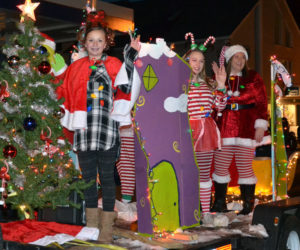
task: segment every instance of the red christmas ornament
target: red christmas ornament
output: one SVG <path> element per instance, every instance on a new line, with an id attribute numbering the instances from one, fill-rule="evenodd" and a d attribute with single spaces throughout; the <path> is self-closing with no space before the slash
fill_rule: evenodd
<path id="1" fill-rule="evenodd" d="M 2 167 L 0 173 L 0 178 L 3 178 L 4 174 L 7 172 L 7 168 L 6 167 Z"/>
<path id="2" fill-rule="evenodd" d="M 7 168 L 6 167 L 2 167 L 0 173 L 0 180 L 1 178 L 3 182 L 3 179 L 7 181 L 11 180 L 10 179 L 10 176 L 7 172 Z"/>
<path id="3" fill-rule="evenodd" d="M 173 61 L 170 57 L 167 61 L 168 66 L 172 66 L 173 65 Z"/>
<path id="4" fill-rule="evenodd" d="M 142 60 L 138 59 L 135 61 L 135 65 L 139 68 L 140 68 L 144 65 L 143 64 Z"/>
<path id="5" fill-rule="evenodd" d="M 8 91 L 7 92 L 8 86 L 8 82 L 5 80 L 2 81 L 6 84 L 4 85 L 2 85 L 1 81 L 0 84 L 1 82 L 0 91 L 0 100 L 4 102 L 6 102 L 6 99 L 4 99 L 10 96 L 10 95 Z"/>
<path id="6" fill-rule="evenodd" d="M 47 74 L 51 71 L 51 67 L 50 63 L 46 61 L 42 61 L 40 65 L 38 67 L 39 72 L 43 74 Z"/>
<path id="7" fill-rule="evenodd" d="M 9 157 L 13 158 L 16 157 L 17 153 L 17 149 L 13 146 L 12 145 L 8 145 L 4 147 L 3 150 L 3 154 L 5 158 L 9 158 Z"/>
<path id="8" fill-rule="evenodd" d="M 10 179 L 10 175 L 9 174 L 5 174 L 4 177 L 5 180 L 9 181 Z"/>

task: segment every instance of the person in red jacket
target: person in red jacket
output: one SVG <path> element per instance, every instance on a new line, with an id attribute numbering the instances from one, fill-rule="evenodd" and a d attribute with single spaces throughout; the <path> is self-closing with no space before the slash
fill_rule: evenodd
<path id="1" fill-rule="evenodd" d="M 87 226 L 99 228 L 100 232 L 98 239 L 101 243 L 108 243 L 112 242 L 112 227 L 117 214 L 114 212 L 115 196 L 114 167 L 119 154 L 120 143 L 119 124 L 112 116 L 115 101 L 120 96 L 130 96 L 132 86 L 134 69 L 134 62 L 140 49 L 139 38 L 132 38 L 130 46 L 125 46 L 124 53 L 124 62 L 125 66 L 123 67 L 126 84 L 117 86 L 115 80 L 120 72 L 122 64 L 120 60 L 114 57 L 110 57 L 104 52 L 113 42 L 113 36 L 109 29 L 97 24 L 86 28 L 84 43 L 88 56 L 80 59 L 72 63 L 67 69 L 63 76 L 64 82 L 57 89 L 57 99 L 64 98 L 63 107 L 65 110 L 65 114 L 61 121 L 62 125 L 74 133 L 73 150 L 77 152 L 79 164 L 82 172 L 82 177 L 88 183 L 93 180 L 93 185 L 84 191 L 86 207 L 86 216 Z M 98 173 L 101 183 L 103 207 L 102 212 L 98 208 L 98 192 L 96 179 Z"/>
<path id="2" fill-rule="evenodd" d="M 228 170 L 234 156 L 238 173 L 238 184 L 240 185 L 241 195 L 243 202 L 243 208 L 240 214 L 247 214 L 252 211 L 254 204 L 255 185 L 257 180 L 252 168 L 252 161 L 254 157 L 255 146 L 266 143 L 270 138 L 264 135 L 268 128 L 267 101 L 265 86 L 262 79 L 258 73 L 247 68 L 248 53 L 244 47 L 240 45 L 232 45 L 225 51 L 226 67 L 227 74 L 226 85 L 228 98 L 226 107 L 219 118 L 219 125 L 222 141 L 222 151 L 215 151 L 214 171 L 213 176 L 215 191 L 215 200 L 211 212 L 222 212 L 226 211 L 226 203 L 225 199 L 227 190 L 227 185 L 231 179 Z"/>

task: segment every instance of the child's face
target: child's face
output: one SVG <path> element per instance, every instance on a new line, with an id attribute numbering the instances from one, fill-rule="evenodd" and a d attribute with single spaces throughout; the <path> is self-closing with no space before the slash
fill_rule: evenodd
<path id="1" fill-rule="evenodd" d="M 192 69 L 192 71 L 194 75 L 198 75 L 203 69 L 205 60 L 203 54 L 199 51 L 192 51 L 189 58 L 189 63 Z"/>
<path id="2" fill-rule="evenodd" d="M 86 38 L 85 45 L 87 51 L 90 59 L 100 59 L 102 55 L 103 51 L 106 46 L 106 41 L 105 32 L 102 30 L 94 30 L 88 33 Z"/>

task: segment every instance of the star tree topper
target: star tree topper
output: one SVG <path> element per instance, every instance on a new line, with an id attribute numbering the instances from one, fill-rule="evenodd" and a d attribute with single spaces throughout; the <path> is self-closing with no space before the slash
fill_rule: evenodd
<path id="1" fill-rule="evenodd" d="M 24 16 L 26 15 L 35 21 L 36 21 L 36 20 L 35 16 L 34 11 L 38 6 L 40 4 L 39 2 L 35 3 L 32 3 L 31 0 L 26 0 L 25 3 L 26 4 L 21 5 L 17 5 L 18 8 L 22 11 L 22 15 Z M 23 20 L 23 16 L 21 19 L 21 23 Z"/>

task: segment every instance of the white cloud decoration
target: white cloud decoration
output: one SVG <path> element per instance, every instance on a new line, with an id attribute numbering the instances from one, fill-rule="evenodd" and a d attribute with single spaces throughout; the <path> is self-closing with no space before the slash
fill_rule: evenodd
<path id="1" fill-rule="evenodd" d="M 188 98 L 187 94 L 182 94 L 177 98 L 173 97 L 169 97 L 165 99 L 164 104 L 164 108 L 167 112 L 172 113 L 179 111 L 179 112 L 183 113 L 187 112 L 187 102 Z"/>
<path id="2" fill-rule="evenodd" d="M 176 53 L 169 48 L 163 38 L 157 38 L 156 40 L 156 44 L 145 43 L 141 43 L 141 48 L 139 52 L 139 58 L 144 57 L 148 55 L 153 58 L 155 59 L 159 59 L 163 54 L 168 57 L 171 58 L 177 55 L 176 54 Z"/>

